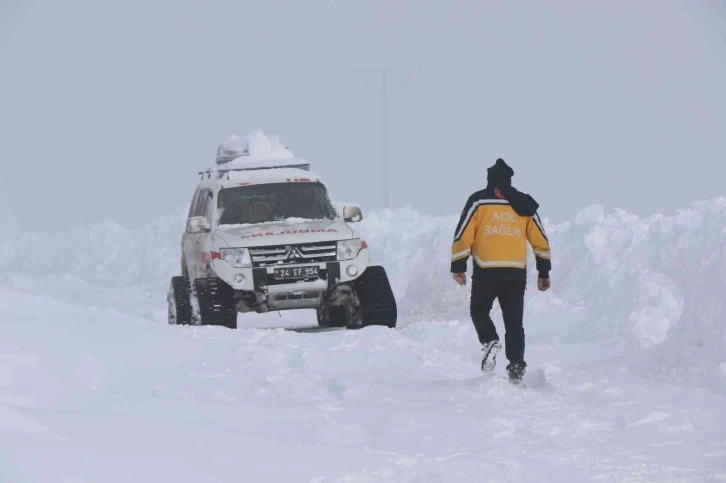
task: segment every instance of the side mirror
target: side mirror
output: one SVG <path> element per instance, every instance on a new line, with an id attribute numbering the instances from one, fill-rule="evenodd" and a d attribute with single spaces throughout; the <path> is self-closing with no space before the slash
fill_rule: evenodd
<path id="1" fill-rule="evenodd" d="M 360 207 L 356 205 L 348 205 L 343 208 L 343 215 L 344 221 L 349 222 L 358 222 L 363 220 L 362 212 Z"/>
<path id="2" fill-rule="evenodd" d="M 208 222 L 205 217 L 201 216 L 195 216 L 188 219 L 186 227 L 186 232 L 192 234 L 196 234 L 210 231 L 210 227 Z"/>

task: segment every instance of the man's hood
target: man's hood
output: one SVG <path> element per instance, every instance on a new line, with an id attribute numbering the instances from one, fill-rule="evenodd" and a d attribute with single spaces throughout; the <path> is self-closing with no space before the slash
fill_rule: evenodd
<path id="1" fill-rule="evenodd" d="M 257 224 L 239 225 L 220 225 L 215 232 L 215 235 L 223 240 L 231 247 L 243 247 L 264 246 L 346 240 L 353 237 L 354 231 L 341 220 L 316 220 L 288 219 L 284 221 Z"/>
<path id="2" fill-rule="evenodd" d="M 517 214 L 521 216 L 532 216 L 536 213 L 539 206 L 538 202 L 530 195 L 519 191 L 515 188 L 505 183 L 490 183 L 490 187 L 494 185 L 494 189 L 499 191 L 502 195 L 510 204 Z"/>

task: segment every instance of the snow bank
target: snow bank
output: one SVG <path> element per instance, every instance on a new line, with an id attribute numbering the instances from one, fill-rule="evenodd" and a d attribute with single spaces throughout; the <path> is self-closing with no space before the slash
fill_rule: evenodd
<path id="1" fill-rule="evenodd" d="M 7 207 L 7 203 L 5 196 L 6 191 L 3 185 L 3 180 L 0 179 L 0 241 L 13 239 L 18 236 L 19 232 L 17 226 L 16 219 L 12 212 Z"/>
<path id="2" fill-rule="evenodd" d="M 27 233 L 15 241 L 0 243 L 0 274 L 53 277 L 61 278 L 65 275 L 72 275 L 88 283 L 106 285 L 110 288 L 131 286 L 150 287 L 162 287 L 169 275 L 179 273 L 179 258 L 187 208 L 183 208 L 173 215 L 156 219 L 141 230 L 128 230 L 111 221 L 91 226 L 78 225 L 63 232 L 51 234 Z"/>
<path id="3" fill-rule="evenodd" d="M 659 374 L 694 384 L 724 384 L 726 361 L 726 299 L 721 294 L 726 293 L 726 198 L 716 198 L 670 214 L 641 218 L 617 209 L 587 207 L 570 222 L 555 224 L 544 221 L 553 249 L 553 289 L 544 295 L 529 289 L 527 317 L 560 314 L 582 311 L 584 323 L 565 327 L 552 326 L 561 338 L 596 341 L 617 338 L 622 348 L 632 355 L 633 368 L 652 374 Z M 116 289 L 127 287 L 163 293 L 171 275 L 179 273 L 180 242 L 186 209 L 157 220 L 142 230 L 126 230 L 114 223 L 75 228 L 54 235 L 26 234 L 16 241 L 0 243 L 0 273 L 63 279 L 69 275 L 91 284 Z M 449 275 L 449 249 L 457 217 L 430 217 L 407 208 L 370 214 L 358 226 L 371 248 L 373 262 L 386 266 L 399 302 L 401 316 L 407 321 L 464 319 L 468 317 L 468 287 L 456 287 Z M 530 288 L 536 275 L 532 270 Z"/>
<path id="4" fill-rule="evenodd" d="M 553 249 L 553 289 L 545 295 L 530 289 L 527 295 L 527 319 L 540 315 L 553 315 L 583 311 L 583 323 L 562 328 L 561 339 L 600 341 L 617 339 L 634 371 L 666 377 L 680 383 L 721 388 L 726 380 L 726 299 L 722 294 L 726 293 L 726 198 L 717 198 L 706 202 L 698 202 L 673 214 L 641 218 L 618 209 L 607 210 L 600 206 L 584 208 L 573 221 L 554 225 L 544 221 Z M 368 216 L 364 230 L 377 262 L 387 267 L 405 313 L 421 319 L 463 317 L 468 309 L 468 291 L 457 286 L 450 280 L 448 254 L 457 217 L 431 218 L 406 209 Z M 531 257 L 530 287 L 534 287 L 536 275 Z"/>

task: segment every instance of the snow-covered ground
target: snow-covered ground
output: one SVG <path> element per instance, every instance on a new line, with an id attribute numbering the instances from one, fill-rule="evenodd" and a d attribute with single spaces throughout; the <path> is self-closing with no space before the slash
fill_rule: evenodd
<path id="1" fill-rule="evenodd" d="M 312 312 L 240 316 L 241 331 L 210 327 L 171 327 L 165 324 L 165 293 L 169 275 L 177 273 L 183 211 L 132 232 L 112 223 L 71 229 L 60 234 L 28 234 L 0 245 L 0 482 L 116 482 L 139 481 L 209 482 L 248 481 L 365 482 L 493 481 L 726 482 L 726 298 L 726 199 L 697 203 L 676 213 L 642 219 L 617 210 L 587 207 L 572 222 L 546 225 L 553 247 L 553 289 L 545 295 L 529 290 L 526 310 L 528 389 L 512 387 L 504 378 L 504 354 L 493 376 L 483 376 L 478 367 L 480 352 L 468 315 L 468 289 L 455 286 L 448 275 L 448 253 L 456 217 L 430 218 L 407 209 L 372 214 L 360 225 L 376 261 L 387 267 L 400 303 L 400 327 L 308 333 L 269 327 L 303 327 L 315 324 Z"/>

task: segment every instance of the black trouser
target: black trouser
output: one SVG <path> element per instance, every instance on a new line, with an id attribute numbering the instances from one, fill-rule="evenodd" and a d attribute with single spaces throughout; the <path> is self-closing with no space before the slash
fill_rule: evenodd
<path id="1" fill-rule="evenodd" d="M 497 298 L 502 311 L 505 329 L 505 350 L 506 358 L 512 363 L 524 362 L 525 336 L 523 326 L 524 295 L 526 288 L 526 280 L 513 280 L 487 281 L 477 280 L 476 275 L 472 281 L 471 305 L 470 307 L 471 315 L 479 340 L 483 344 L 499 339 L 495 326 L 490 316 L 494 301 Z"/>

